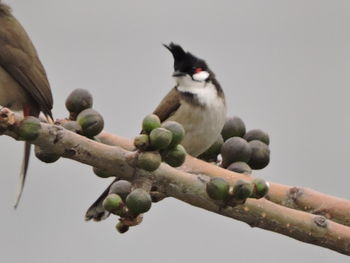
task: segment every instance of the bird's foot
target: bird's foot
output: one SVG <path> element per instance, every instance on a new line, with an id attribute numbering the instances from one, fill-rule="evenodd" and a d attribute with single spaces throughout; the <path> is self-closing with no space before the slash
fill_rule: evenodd
<path id="1" fill-rule="evenodd" d="M 0 133 L 3 133 L 6 129 L 7 131 L 8 127 L 14 125 L 16 122 L 15 113 L 13 112 L 9 109 L 5 107 L 2 107 L 0 110 Z"/>

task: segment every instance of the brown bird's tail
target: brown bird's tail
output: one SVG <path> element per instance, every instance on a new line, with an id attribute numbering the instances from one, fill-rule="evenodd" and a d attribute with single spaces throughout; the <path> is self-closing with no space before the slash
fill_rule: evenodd
<path id="1" fill-rule="evenodd" d="M 19 186 L 15 204 L 14 207 L 16 209 L 18 205 L 23 192 L 26 176 L 28 168 L 30 155 L 31 145 L 29 142 L 25 142 L 24 155 L 23 159 L 22 164 L 20 175 L 20 184 Z"/>
<path id="2" fill-rule="evenodd" d="M 102 204 L 105 198 L 108 196 L 109 190 L 112 184 L 118 180 L 117 177 L 99 197 L 88 209 L 85 215 L 85 220 L 87 221 L 91 220 L 96 221 L 100 221 L 106 219 L 110 214 L 109 212 L 105 210 Z"/>

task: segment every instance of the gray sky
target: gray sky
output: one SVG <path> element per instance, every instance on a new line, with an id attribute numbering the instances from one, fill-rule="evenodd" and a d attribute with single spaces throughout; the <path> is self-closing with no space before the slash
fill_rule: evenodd
<path id="1" fill-rule="evenodd" d="M 94 96 L 94 107 L 104 115 L 107 130 L 130 138 L 138 133 L 143 116 L 151 112 L 174 83 L 171 77 L 173 61 L 171 55 L 160 44 L 173 41 L 207 61 L 224 88 L 230 114 L 242 117 L 249 129 L 260 128 L 270 133 L 272 157 L 269 167 L 254 174 L 275 182 L 309 187 L 330 194 L 350 199 L 348 171 L 350 142 L 349 99 L 350 71 L 350 1 L 294 0 L 168 1 L 62 0 L 58 1 L 38 0 L 7 0 L 34 42 L 49 76 L 54 96 L 54 115 L 60 118 L 66 116 L 64 101 L 69 92 L 76 88 L 87 88 Z M 109 182 L 94 176 L 89 167 L 65 159 L 48 166 L 32 158 L 23 198 L 18 210 L 13 210 L 23 145 L 7 137 L 1 137 L 0 206 L 1 210 L 0 239 L 0 256 L 3 262 L 100 262 L 150 260 L 154 262 L 210 262 L 214 261 L 265 262 L 348 262 L 348 258 L 332 251 L 299 242 L 284 236 L 258 229 L 252 229 L 247 225 L 170 199 L 154 205 L 141 224 L 122 236 L 114 230 L 115 216 L 101 223 L 84 223 L 83 218 L 86 209 Z"/>

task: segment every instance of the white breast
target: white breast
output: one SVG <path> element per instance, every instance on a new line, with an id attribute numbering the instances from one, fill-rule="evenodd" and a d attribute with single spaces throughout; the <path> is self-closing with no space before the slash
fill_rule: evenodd
<path id="1" fill-rule="evenodd" d="M 181 91 L 191 92 L 197 96 L 198 100 L 203 106 L 193 105 L 184 100 L 181 101 L 181 105 L 174 115 L 172 115 L 169 119 L 181 123 L 184 127 L 186 134 L 182 144 L 186 149 L 189 154 L 196 157 L 202 153 L 214 143 L 221 131 L 226 119 L 226 106 L 222 97 L 218 97 L 215 86 L 211 83 L 205 83 L 206 87 L 200 86 L 189 86 L 191 87 L 178 86 L 178 90 Z"/>

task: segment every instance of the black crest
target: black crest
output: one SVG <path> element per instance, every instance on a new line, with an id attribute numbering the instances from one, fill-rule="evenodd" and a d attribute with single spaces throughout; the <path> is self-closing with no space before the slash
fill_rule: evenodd
<path id="1" fill-rule="evenodd" d="M 191 76 L 196 68 L 200 68 L 204 70 L 208 70 L 208 67 L 205 61 L 193 55 L 189 52 L 185 52 L 183 48 L 179 45 L 172 43 L 168 44 L 170 45 L 164 45 L 172 54 L 174 58 L 174 67 L 175 71 L 179 71 L 189 73 Z"/>

